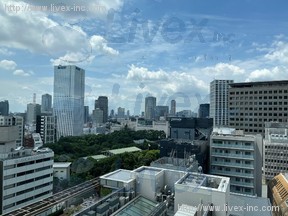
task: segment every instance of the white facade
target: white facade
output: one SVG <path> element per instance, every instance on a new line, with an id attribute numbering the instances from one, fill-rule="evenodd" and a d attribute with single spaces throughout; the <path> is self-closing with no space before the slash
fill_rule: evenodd
<path id="1" fill-rule="evenodd" d="M 262 194 L 262 137 L 260 134 L 256 135 L 246 135 L 241 131 L 236 131 L 235 129 L 227 128 L 214 128 L 213 132 L 210 138 L 210 174 L 219 175 L 230 177 L 230 185 L 231 183 L 230 192 L 261 196 Z"/>
<path id="2" fill-rule="evenodd" d="M 24 126 L 24 122 L 23 117 L 19 116 L 0 116 L 0 126 L 9 126 L 16 125 L 18 128 L 18 135 L 16 141 L 16 146 L 19 147 L 23 145 Z"/>
<path id="3" fill-rule="evenodd" d="M 85 76 L 85 71 L 77 66 L 54 66 L 54 98 L 53 103 L 54 105 L 53 110 L 54 114 L 57 118 L 57 138 L 60 138 L 62 136 L 77 136 L 83 134 L 84 116 L 84 98 Z"/>
<path id="4" fill-rule="evenodd" d="M 17 148 L 15 141 L 17 137 L 17 126 L 1 126 L 0 129 L 0 202 L 0 213 L 1 215 L 38 201 L 51 196 L 53 187 L 53 160 L 54 154 L 52 150 L 48 149 L 44 151 L 36 153 L 29 149 Z"/>
<path id="5" fill-rule="evenodd" d="M 287 167 L 288 161 L 288 123 L 267 122 L 265 125 L 265 138 L 263 141 L 264 147 L 264 151 L 263 164 L 265 175 L 266 180 L 270 180 L 280 173 L 288 173 L 288 165 Z"/>
<path id="6" fill-rule="evenodd" d="M 229 112 L 228 107 L 228 94 L 229 84 L 234 82 L 232 81 L 234 80 L 213 80 L 210 84 L 210 118 L 213 118 L 214 126 L 228 126 L 228 116 Z"/>
<path id="7" fill-rule="evenodd" d="M 67 162 L 56 162 L 53 164 L 54 176 L 55 177 L 56 177 L 60 180 L 68 180 L 69 182 L 70 178 L 70 175 L 71 163 Z"/>
<path id="8" fill-rule="evenodd" d="M 42 105 L 31 103 L 27 105 L 26 122 L 26 124 L 31 125 L 32 125 L 36 124 L 36 119 L 37 115 L 40 115 L 41 113 L 41 106 Z"/>

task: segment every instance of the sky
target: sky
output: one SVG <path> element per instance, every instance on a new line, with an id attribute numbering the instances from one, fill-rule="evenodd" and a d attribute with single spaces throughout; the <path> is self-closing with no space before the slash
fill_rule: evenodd
<path id="1" fill-rule="evenodd" d="M 93 109 L 95 99 L 102 95 L 109 96 L 109 109 L 125 108 L 137 116 L 144 108 L 144 98 L 149 95 L 157 97 L 157 105 L 170 105 L 170 100 L 175 99 L 177 103 L 177 110 L 191 110 L 196 112 L 199 104 L 209 102 L 209 83 L 215 79 L 230 79 L 239 82 L 288 79 L 287 71 L 288 63 L 288 2 L 284 0 L 215 0 L 97 0 L 93 1 L 77 0 L 64 1 L 60 0 L 44 0 L 40 1 L 26 0 L 0 0 L 0 100 L 9 100 L 10 112 L 24 112 L 33 99 L 33 93 L 37 94 L 37 103 L 41 103 L 41 95 L 47 93 L 53 95 L 53 85 L 54 65 L 77 65 L 85 70 L 85 105 Z"/>

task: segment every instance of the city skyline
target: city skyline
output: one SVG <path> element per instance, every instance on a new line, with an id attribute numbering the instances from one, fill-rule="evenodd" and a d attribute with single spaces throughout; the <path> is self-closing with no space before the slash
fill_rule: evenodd
<path id="1" fill-rule="evenodd" d="M 100 95 L 107 95 L 111 101 L 111 108 L 116 109 L 120 106 L 130 110 L 133 115 L 135 104 L 138 95 L 148 96 L 153 95 L 161 100 L 161 105 L 167 105 L 172 98 L 180 94 L 188 95 L 189 102 L 178 106 L 181 110 L 190 109 L 197 111 L 199 101 L 208 102 L 209 84 L 213 79 L 232 79 L 236 82 L 251 81 L 288 79 L 286 72 L 287 68 L 288 43 L 286 23 L 288 16 L 284 9 L 287 2 L 283 1 L 279 3 L 256 1 L 230 2 L 226 0 L 214 2 L 183 1 L 180 5 L 176 0 L 156 0 L 149 2 L 142 0 L 135 2 L 121 0 L 97 1 L 98 7 L 102 6 L 103 10 L 96 12 L 78 13 L 58 13 L 54 11 L 21 11 L 17 13 L 10 10 L 7 0 L 0 2 L 1 21 L 7 24 L 0 34 L 0 100 L 9 100 L 11 112 L 23 112 L 27 104 L 31 102 L 33 93 L 37 93 L 37 102 L 43 93 L 53 94 L 53 65 L 75 64 L 86 70 L 85 103 L 92 111 L 94 100 Z M 49 1 L 34 2 L 30 0 L 16 1 L 17 5 L 34 4 L 51 5 Z M 27 39 L 13 36 L 24 30 L 31 36 Z M 113 37 L 118 30 L 125 40 L 117 40 Z M 88 8 L 92 8 L 93 4 L 89 2 L 81 2 Z M 171 29 L 176 28 L 176 35 L 170 34 Z M 144 101 L 140 110 L 144 111 Z M 18 22 L 14 23 L 15 18 Z M 138 28 L 134 29 L 135 24 Z"/>

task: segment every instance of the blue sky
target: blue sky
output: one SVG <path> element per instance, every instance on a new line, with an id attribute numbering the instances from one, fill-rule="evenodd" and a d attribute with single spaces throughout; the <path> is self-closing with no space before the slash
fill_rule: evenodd
<path id="1" fill-rule="evenodd" d="M 223 0 L 217 1 L 183 0 L 99 0 L 95 1 L 73 0 L 68 2 L 59 0 L 45 0 L 37 2 L 30 0 L 5 1 L 0 2 L 0 100 L 9 99 L 11 112 L 25 112 L 27 102 L 32 102 L 33 92 L 37 93 L 37 102 L 41 103 L 41 94 L 53 93 L 53 65 L 76 64 L 86 70 L 86 85 L 85 104 L 93 108 L 94 100 L 101 95 L 109 96 L 109 109 L 116 109 L 120 106 L 130 110 L 131 115 L 143 111 L 144 99 L 140 111 L 135 106 L 136 98 L 152 95 L 156 96 L 158 105 L 169 104 L 171 99 L 176 99 L 178 105 L 177 110 L 189 109 L 196 112 L 199 103 L 209 102 L 209 83 L 214 79 L 232 79 L 238 82 L 247 81 L 287 79 L 288 47 L 288 24 L 287 1 L 250 0 L 234 1 Z M 58 6 L 70 7 L 70 11 L 55 12 Z M 72 11 L 73 6 L 82 6 L 86 11 Z M 42 8 L 35 12 L 35 6 L 48 6 Z M 16 7 L 21 10 L 16 12 Z"/>

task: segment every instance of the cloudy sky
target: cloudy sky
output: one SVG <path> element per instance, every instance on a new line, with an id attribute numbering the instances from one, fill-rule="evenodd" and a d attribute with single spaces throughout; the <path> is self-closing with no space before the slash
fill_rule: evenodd
<path id="1" fill-rule="evenodd" d="M 149 94 L 157 97 L 157 105 L 167 105 L 171 99 L 176 99 L 178 111 L 186 109 L 196 110 L 199 104 L 209 101 L 209 83 L 214 79 L 232 79 L 236 82 L 266 80 L 288 79 L 287 71 L 288 63 L 288 2 L 284 0 L 269 1 L 265 0 L 240 0 L 236 1 L 222 0 L 213 1 L 193 0 L 99 0 L 92 1 L 78 0 L 63 1 L 59 0 L 44 0 L 40 1 L 24 0 L 2 0 L 0 4 L 0 100 L 9 99 L 11 112 L 22 112 L 26 110 L 26 104 L 32 102 L 33 93 L 37 93 L 37 102 L 41 103 L 41 95 L 46 93 L 53 94 L 53 65 L 60 65 L 74 64 L 85 69 L 86 73 L 85 103 L 92 109 L 95 99 L 101 95 L 109 96 L 109 109 L 115 109 L 120 106 L 130 110 L 131 115 L 143 111 L 144 99 Z"/>

